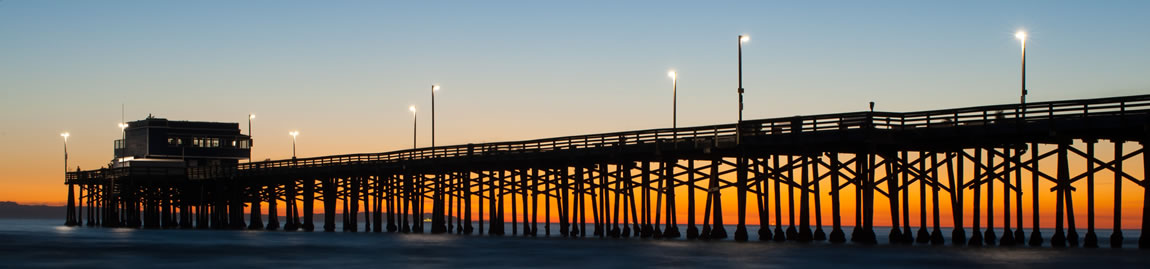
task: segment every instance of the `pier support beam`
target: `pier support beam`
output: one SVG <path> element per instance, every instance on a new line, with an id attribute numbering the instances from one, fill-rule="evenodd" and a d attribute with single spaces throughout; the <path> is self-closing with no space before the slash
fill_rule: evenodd
<path id="1" fill-rule="evenodd" d="M 262 192 L 263 194 L 262 186 L 257 185 L 250 187 L 249 192 L 251 203 L 249 214 L 250 219 L 248 229 L 260 229 L 264 227 L 262 216 Z"/>
<path id="2" fill-rule="evenodd" d="M 713 195 L 713 209 L 714 215 L 713 223 L 714 227 L 712 227 L 709 239 L 723 239 L 729 237 L 724 227 L 724 224 L 722 216 L 721 193 L 719 174 L 719 167 L 721 163 L 721 159 L 717 159 L 713 161 L 712 171 L 710 175 Z"/>
<path id="3" fill-rule="evenodd" d="M 1050 240 L 1053 247 L 1066 247 L 1066 238 L 1064 228 L 1064 219 L 1066 190 L 1069 178 L 1068 149 L 1069 145 L 1064 143 L 1059 143 L 1057 151 L 1057 160 L 1058 164 L 1057 171 L 1057 182 L 1054 190 L 1056 193 L 1056 208 L 1055 233 Z"/>
<path id="4" fill-rule="evenodd" d="M 896 243 L 908 243 L 903 238 L 909 235 L 909 222 L 904 223 L 907 230 L 904 232 L 900 231 L 899 222 L 900 210 L 899 197 L 898 175 L 901 175 L 902 181 L 902 185 L 906 187 L 908 174 L 907 168 L 900 165 L 897 169 L 891 169 L 891 165 L 886 165 L 887 188 L 888 198 L 890 208 L 891 228 L 888 237 L 888 241 L 893 244 Z M 907 152 L 900 152 L 902 160 L 907 160 Z M 903 203 L 904 208 L 910 202 L 904 198 Z M 902 192 L 905 193 L 910 191 L 908 189 Z M 892 171 L 897 171 L 897 174 L 892 173 Z M 889 156 L 883 156 L 889 158 Z"/>
<path id="5" fill-rule="evenodd" d="M 1141 182 L 1144 191 L 1141 229 L 1141 233 L 1139 241 L 1139 248 L 1144 249 L 1150 249 L 1150 159 L 1146 152 L 1149 145 L 1150 147 L 1150 140 L 1141 142 L 1143 149 L 1143 161 L 1144 165 L 1143 168 L 1144 176 Z"/>
<path id="6" fill-rule="evenodd" d="M 266 227 L 267 230 L 277 230 L 280 226 L 278 218 L 278 203 L 279 197 L 277 189 L 278 185 L 268 185 L 266 190 L 269 203 L 268 214 L 268 223 Z"/>
<path id="7" fill-rule="evenodd" d="M 665 168 L 666 192 L 666 224 L 663 233 L 663 238 L 677 238 L 681 236 L 677 225 L 676 202 L 676 196 L 675 192 L 676 184 L 674 168 L 677 164 L 677 160 L 673 159 L 666 163 Z"/>
<path id="8" fill-rule="evenodd" d="M 696 225 L 695 214 L 696 216 L 695 198 L 696 178 L 695 161 L 692 159 L 688 159 L 688 171 L 687 175 L 688 187 L 688 215 L 686 237 L 688 239 L 695 239 L 699 237 L 699 231 Z M 625 173 L 625 179 L 629 181 L 629 173 Z M 624 213 L 624 220 L 626 217 L 626 213 Z"/>
<path id="9" fill-rule="evenodd" d="M 324 205 L 324 232 L 334 232 L 336 228 L 335 225 L 336 221 L 335 217 L 337 213 L 336 207 L 337 193 L 336 179 L 332 178 L 324 178 L 321 183 L 321 187 L 323 190 L 322 197 Z"/>
<path id="10" fill-rule="evenodd" d="M 840 174 L 838 171 L 843 170 L 842 164 L 839 163 L 838 154 L 836 153 L 827 153 L 831 162 L 831 193 L 830 191 L 832 202 L 832 231 L 829 236 L 829 241 L 835 243 L 842 243 L 846 241 L 845 234 L 841 226 L 840 188 L 839 179 Z"/>
<path id="11" fill-rule="evenodd" d="M 1122 187 L 1124 179 L 1122 176 L 1123 172 L 1122 165 L 1123 163 L 1122 158 L 1124 154 L 1123 149 L 1124 141 L 1113 141 L 1114 147 L 1114 158 L 1115 162 L 1113 171 L 1114 175 L 1114 198 L 1113 231 L 1110 237 L 1110 244 L 1111 248 L 1121 248 L 1124 240 L 1121 221 L 1122 217 Z"/>
<path id="12" fill-rule="evenodd" d="M 1087 152 L 1086 156 L 1087 162 L 1087 186 L 1088 198 L 1087 203 L 1088 217 L 1087 221 L 1088 223 L 1087 232 L 1084 239 L 1084 247 L 1091 248 L 1098 248 L 1098 238 L 1095 232 L 1095 213 L 1094 196 L 1095 176 L 1094 169 L 1095 165 L 1094 152 L 1094 148 L 1096 141 L 1088 140 L 1086 141 Z"/>
<path id="13" fill-rule="evenodd" d="M 746 226 L 746 203 L 747 181 L 747 161 L 743 156 L 739 156 L 736 161 L 736 170 L 737 184 L 736 188 L 738 203 L 737 209 L 738 221 L 734 237 L 735 240 L 740 242 L 747 241 L 748 237 Z M 720 211 L 716 210 L 716 216 L 721 215 Z M 804 197 L 806 196 L 804 191 Z"/>
<path id="14" fill-rule="evenodd" d="M 75 196 L 75 184 L 68 184 L 68 198 L 67 206 L 66 221 L 65 225 L 70 226 L 76 226 L 77 222 Z"/>
<path id="15" fill-rule="evenodd" d="M 302 229 L 306 231 L 314 231 L 315 228 L 313 220 L 314 212 L 315 190 L 315 179 L 311 178 L 305 178 L 303 181 L 303 188 L 302 192 L 304 197 L 303 200 L 303 220 Z"/>
<path id="16" fill-rule="evenodd" d="M 799 226 L 797 239 L 801 242 L 808 242 L 813 240 L 813 234 L 810 225 L 810 199 L 809 190 L 810 178 L 809 167 L 812 165 L 807 161 L 811 159 L 806 155 L 801 156 L 799 161 L 802 165 L 801 170 L 801 174 L 800 197 Z"/>
<path id="17" fill-rule="evenodd" d="M 1038 143 L 1031 143 L 1030 145 L 1032 173 L 1032 186 L 1031 191 L 1032 205 L 1033 209 L 1031 213 L 1032 215 L 1032 232 L 1030 236 L 1029 245 L 1037 247 L 1042 245 L 1044 240 L 1042 237 L 1040 230 L 1040 220 L 1039 185 L 1039 174 L 1033 171 L 1039 171 L 1039 151 Z"/>

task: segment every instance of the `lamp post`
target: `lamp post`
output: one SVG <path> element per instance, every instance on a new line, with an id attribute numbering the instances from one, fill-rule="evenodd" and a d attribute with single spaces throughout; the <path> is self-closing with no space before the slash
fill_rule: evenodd
<path id="1" fill-rule="evenodd" d="M 251 163 L 252 159 L 250 155 L 250 150 L 252 146 L 252 139 L 251 141 L 252 133 L 252 121 L 255 117 L 255 115 L 253 114 L 249 114 L 248 123 L 249 129 L 248 127 L 249 133 L 248 147 L 249 149 L 249 163 Z"/>
<path id="2" fill-rule="evenodd" d="M 74 184 L 68 184 L 68 196 L 66 220 L 65 225 L 72 226 L 81 225 L 82 221 L 79 220 L 79 216 L 82 212 L 82 203 L 80 211 L 75 208 L 75 197 Z M 67 147 L 67 139 L 70 134 L 66 132 L 59 134 L 63 137 L 64 147 L 64 162 L 65 182 L 67 183 L 68 158 Z M 81 188 L 81 193 L 83 192 Z"/>
<path id="3" fill-rule="evenodd" d="M 60 134 L 61 137 L 63 137 L 64 143 L 64 162 L 65 172 L 67 172 L 68 168 L 68 157 L 67 144 L 67 140 L 70 135 L 70 133 L 66 132 Z"/>
<path id="4" fill-rule="evenodd" d="M 1021 47 L 1021 94 L 1020 99 L 1022 118 L 1025 118 L 1025 112 L 1026 96 L 1028 92 L 1026 88 L 1026 45 L 1027 33 L 1024 31 L 1019 31 L 1015 33 L 1015 37 L 1020 41 Z"/>
<path id="5" fill-rule="evenodd" d="M 742 86 L 742 44 L 749 41 L 750 39 L 749 35 L 739 35 L 738 38 L 738 92 L 739 96 L 738 101 L 738 116 L 737 135 L 736 139 L 737 143 L 741 141 L 741 133 L 743 105 L 743 97 L 744 89 Z"/>
<path id="6" fill-rule="evenodd" d="M 673 83 L 673 125 L 672 123 L 673 129 L 677 129 L 677 75 L 676 71 L 668 71 L 668 76 L 672 79 Z"/>
<path id="7" fill-rule="evenodd" d="M 431 146 L 435 148 L 435 94 L 441 87 L 437 85 L 432 85 L 431 90 L 431 105 L 432 111 L 431 120 L 432 124 L 431 137 Z"/>
<path id="8" fill-rule="evenodd" d="M 413 149 L 418 148 L 417 145 L 417 111 L 415 106 L 411 105 L 409 108 L 413 116 Z"/>
<path id="9" fill-rule="evenodd" d="M 292 144 L 292 154 L 293 152 L 292 158 L 295 159 L 296 157 L 296 139 L 299 133 L 298 131 L 292 131 L 288 134 L 291 135 L 293 139 Z"/>
<path id="10" fill-rule="evenodd" d="M 130 126 L 126 123 L 122 122 L 117 124 L 120 129 L 121 127 L 122 133 L 120 158 L 121 163 L 122 162 L 124 157 L 126 157 L 127 152 L 126 151 L 126 128 Z"/>

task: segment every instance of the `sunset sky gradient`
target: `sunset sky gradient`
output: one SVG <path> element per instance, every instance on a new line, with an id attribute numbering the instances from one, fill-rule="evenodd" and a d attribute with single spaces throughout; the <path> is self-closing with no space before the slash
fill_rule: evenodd
<path id="1" fill-rule="evenodd" d="M 746 119 L 867 110 L 869 100 L 877 103 L 876 110 L 898 112 L 1018 102 L 1019 46 L 1013 35 L 1016 30 L 1028 30 L 1028 100 L 1038 101 L 1150 94 L 1150 25 L 1148 1 L 440 1 L 399 2 L 377 1 L 6 1 L 0 4 L 0 201 L 61 205 L 66 199 L 61 132 L 69 132 L 70 168 L 95 169 L 112 160 L 112 142 L 120 136 L 121 103 L 128 121 L 143 119 L 149 114 L 170 119 L 246 123 L 248 113 L 255 113 L 253 160 L 291 158 L 291 130 L 299 130 L 298 153 L 300 157 L 399 150 L 411 147 L 411 104 L 420 110 L 418 145 L 430 145 L 430 84 L 443 85 L 436 98 L 437 145 L 452 145 L 667 127 L 671 125 L 671 83 L 666 71 L 678 71 L 678 126 L 732 123 L 736 120 L 736 36 L 744 33 L 753 37 L 743 48 Z M 1127 217 L 1141 216 L 1141 188 L 1127 184 Z M 1134 176 L 1142 177 L 1140 158 L 1127 165 Z M 1112 185 L 1100 185 L 1104 202 Z M 1141 146 L 1130 142 L 1128 152 Z"/>

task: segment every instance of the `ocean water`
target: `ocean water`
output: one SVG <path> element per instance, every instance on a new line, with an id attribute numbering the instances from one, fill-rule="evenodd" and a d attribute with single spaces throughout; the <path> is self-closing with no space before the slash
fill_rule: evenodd
<path id="1" fill-rule="evenodd" d="M 641 268 L 645 267 L 776 268 L 814 268 L 837 267 L 864 268 L 962 268 L 1014 266 L 1053 268 L 1076 268 L 1104 266 L 1108 268 L 1150 268 L 1150 251 L 1136 249 L 1137 231 L 1124 231 L 1127 244 L 1123 249 L 1098 248 L 965 247 L 914 245 L 876 245 L 782 242 L 697 241 L 629 238 L 617 239 L 545 237 L 408 234 L 383 233 L 186 230 L 159 230 L 62 226 L 62 220 L 0 220 L 0 268 L 238 268 L 367 268 L 388 267 L 455 268 Z M 879 242 L 884 242 L 889 229 L 878 229 Z M 1108 231 L 1099 234 L 1103 246 L 1108 246 Z M 753 240 L 758 227 L 749 227 Z M 728 234 L 733 235 L 734 226 L 726 226 Z M 1053 231 L 1044 231 L 1044 236 L 1049 237 Z"/>

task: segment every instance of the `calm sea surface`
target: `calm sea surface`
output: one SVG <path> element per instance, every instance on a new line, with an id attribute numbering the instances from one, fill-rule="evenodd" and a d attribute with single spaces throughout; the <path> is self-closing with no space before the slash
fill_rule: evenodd
<path id="1" fill-rule="evenodd" d="M 416 234 L 179 230 L 158 230 L 64 227 L 61 220 L 0 220 L 0 268 L 82 267 L 87 268 L 266 268 L 371 268 L 384 267 L 481 268 L 531 267 L 598 268 L 685 267 L 745 268 L 750 267 L 804 268 L 821 267 L 878 268 L 958 268 L 1014 266 L 1052 268 L 1150 268 L 1150 251 L 1136 249 L 1137 231 L 1125 231 L 1127 245 L 1125 249 L 1110 249 L 1002 247 L 974 247 L 834 244 L 826 243 L 704 241 L 645 239 L 567 239 L 555 236 L 531 238 Z M 887 229 L 876 231 L 880 241 L 885 242 Z M 1109 231 L 1098 235 L 1107 246 Z M 752 239 L 757 238 L 755 227 L 750 229 Z M 728 233 L 733 235 L 734 227 L 727 226 Z M 1045 231 L 1044 236 L 1049 237 L 1053 232 Z"/>

